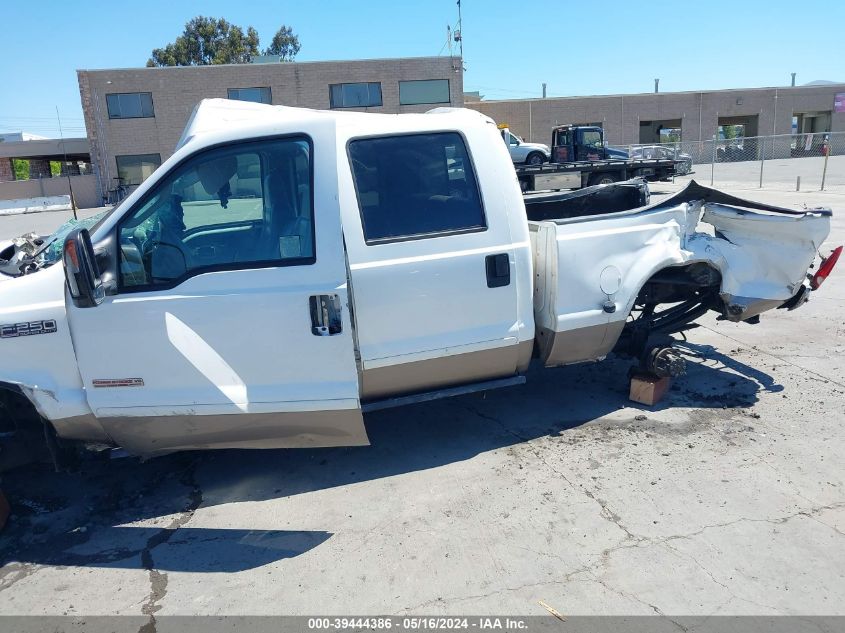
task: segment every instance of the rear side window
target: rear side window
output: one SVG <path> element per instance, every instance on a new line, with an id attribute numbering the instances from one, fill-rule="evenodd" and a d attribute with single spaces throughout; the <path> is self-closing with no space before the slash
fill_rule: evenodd
<path id="1" fill-rule="evenodd" d="M 461 232 L 484 230 L 486 225 L 477 183 L 463 138 L 459 134 L 450 132 L 361 139 L 349 142 L 349 155 L 356 187 L 366 244 L 373 244 L 408 239 L 417 239 Z"/>

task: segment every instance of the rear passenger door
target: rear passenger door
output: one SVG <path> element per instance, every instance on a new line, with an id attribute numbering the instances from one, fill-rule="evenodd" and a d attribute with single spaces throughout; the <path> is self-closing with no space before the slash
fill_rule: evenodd
<path id="1" fill-rule="evenodd" d="M 514 374 L 517 366 L 516 312 L 517 298 L 516 284 L 512 276 L 513 257 L 512 238 L 505 214 L 487 215 L 475 168 L 464 138 L 458 132 L 436 132 L 352 139 L 347 147 L 357 198 L 357 209 L 343 209 L 359 349 L 363 368 L 361 397 L 369 399 Z"/>

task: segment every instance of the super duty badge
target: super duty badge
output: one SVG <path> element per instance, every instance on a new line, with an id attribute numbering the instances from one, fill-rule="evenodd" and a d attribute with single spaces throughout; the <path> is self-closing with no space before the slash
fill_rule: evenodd
<path id="1" fill-rule="evenodd" d="M 24 336 L 43 334 L 55 333 L 57 329 L 56 321 L 52 319 L 47 320 L 43 320 L 12 324 L 8 324 L 0 325 L 0 338 L 14 338 Z"/>

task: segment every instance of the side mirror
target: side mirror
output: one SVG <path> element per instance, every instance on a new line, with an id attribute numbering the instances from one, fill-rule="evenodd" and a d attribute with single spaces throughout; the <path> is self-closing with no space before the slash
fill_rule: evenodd
<path id="1" fill-rule="evenodd" d="M 74 305 L 81 308 L 98 306 L 104 299 L 105 293 L 101 281 L 88 229 L 82 228 L 73 230 L 65 239 L 62 257 L 67 285 Z"/>

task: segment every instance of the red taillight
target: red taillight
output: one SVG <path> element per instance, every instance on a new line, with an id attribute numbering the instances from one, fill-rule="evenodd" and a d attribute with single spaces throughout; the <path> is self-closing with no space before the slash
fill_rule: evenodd
<path id="1" fill-rule="evenodd" d="M 830 274 L 837 262 L 843 250 L 843 246 L 838 246 L 827 258 L 823 258 L 822 262 L 817 272 L 810 278 L 810 285 L 813 290 L 817 290 Z"/>

